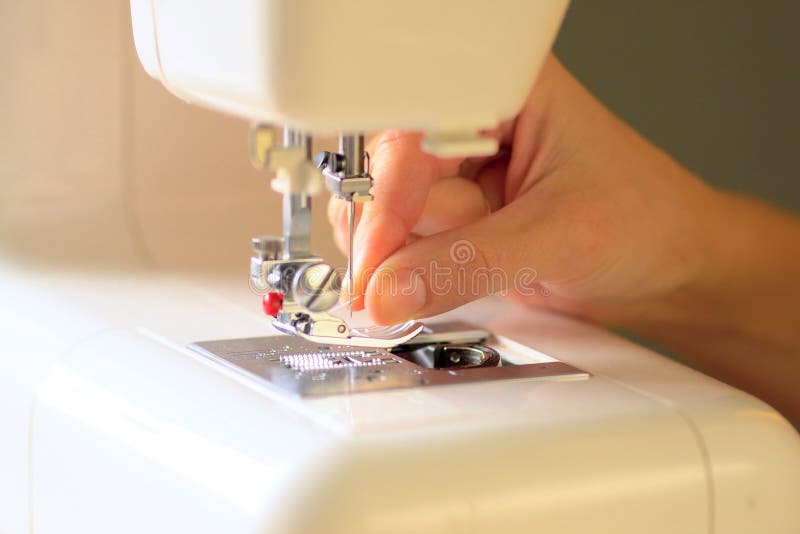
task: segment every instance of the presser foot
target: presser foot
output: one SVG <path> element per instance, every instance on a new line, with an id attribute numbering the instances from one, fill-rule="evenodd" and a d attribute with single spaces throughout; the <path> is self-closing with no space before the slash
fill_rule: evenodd
<path id="1" fill-rule="evenodd" d="M 335 316 L 325 313 L 298 313 L 288 314 L 284 312 L 272 322 L 273 327 L 283 333 L 300 337 L 318 344 L 331 345 L 343 345 L 376 348 L 391 348 L 405 344 L 422 332 L 424 327 L 422 323 L 417 321 L 409 321 L 397 325 L 387 326 L 377 326 L 357 328 L 349 328 L 343 320 Z"/>

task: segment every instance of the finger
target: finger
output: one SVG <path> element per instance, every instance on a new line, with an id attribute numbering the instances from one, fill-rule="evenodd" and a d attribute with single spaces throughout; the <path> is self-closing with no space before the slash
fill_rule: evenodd
<path id="1" fill-rule="evenodd" d="M 349 240 L 348 231 L 346 225 L 342 220 L 333 225 L 333 229 L 334 241 L 337 247 L 343 255 L 349 254 Z M 341 215 L 343 219 L 344 215 L 344 211 L 340 214 L 337 214 L 337 216 Z"/>
<path id="2" fill-rule="evenodd" d="M 331 196 L 328 203 L 327 216 L 332 229 L 335 244 L 343 254 L 347 254 L 347 244 L 346 233 L 343 218 L 345 211 L 344 201 L 335 197 Z"/>
<path id="3" fill-rule="evenodd" d="M 460 177 L 447 177 L 435 181 L 432 185 L 425 203 L 424 209 L 417 223 L 413 229 L 413 233 L 419 236 L 427 236 L 471 223 L 488 214 L 489 206 L 482 189 L 476 182 Z"/>
<path id="4" fill-rule="evenodd" d="M 354 280 L 354 295 L 363 295 L 369 276 L 380 263 L 405 244 L 406 240 L 422 214 L 431 185 L 437 179 L 454 173 L 462 160 L 443 160 L 422 152 L 420 147 L 421 135 L 412 133 L 384 132 L 375 138 L 371 144 L 372 173 L 374 180 L 372 191 L 374 201 L 366 203 L 355 237 Z"/>
<path id="5" fill-rule="evenodd" d="M 328 205 L 327 211 L 328 221 L 334 230 L 341 226 L 346 231 L 349 225 L 348 216 L 348 202 L 343 199 L 331 195 Z M 357 226 L 360 220 L 364 205 L 362 202 L 356 202 L 352 204 L 356 208 L 355 226 Z"/>
<path id="6" fill-rule="evenodd" d="M 468 158 L 463 161 L 459 167 L 458 175 L 475 181 L 478 174 L 488 165 L 498 160 L 507 162 L 511 154 L 511 147 L 501 146 L 496 155 L 489 156 Z M 498 139 L 500 143 L 504 139 Z"/>
<path id="7" fill-rule="evenodd" d="M 335 228 L 340 221 L 341 213 L 346 207 L 345 201 L 335 196 L 331 195 L 328 203 L 327 210 L 327 214 L 328 220 L 331 226 Z"/>
<path id="8" fill-rule="evenodd" d="M 496 159 L 488 162 L 476 173 L 475 182 L 479 187 L 486 202 L 490 213 L 498 210 L 505 205 L 505 200 L 506 180 L 508 168 L 508 158 L 504 159 Z"/>
<path id="9" fill-rule="evenodd" d="M 365 304 L 373 320 L 380 324 L 392 324 L 412 318 L 425 317 L 444 312 L 486 295 L 507 292 L 535 294 L 540 282 L 560 268 L 558 241 L 563 238 L 563 229 L 553 229 L 551 225 L 537 222 L 530 214 L 530 204 L 516 203 L 468 225 L 416 240 L 385 261 L 371 278 L 365 296 Z"/>

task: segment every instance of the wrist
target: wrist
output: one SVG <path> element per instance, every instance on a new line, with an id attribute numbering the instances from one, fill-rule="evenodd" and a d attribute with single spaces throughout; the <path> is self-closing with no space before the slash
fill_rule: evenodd
<path id="1" fill-rule="evenodd" d="M 707 185 L 684 170 L 681 178 L 690 177 L 682 202 L 673 215 L 682 219 L 683 230 L 677 238 L 679 242 L 661 246 L 669 247 L 667 264 L 673 263 L 668 272 L 680 271 L 668 291 L 652 295 L 630 307 L 624 315 L 621 326 L 639 334 L 657 338 L 661 341 L 676 329 L 716 328 L 727 323 L 732 324 L 740 311 L 731 306 L 735 299 L 732 293 L 739 277 L 736 272 L 745 256 L 742 250 L 751 230 L 736 215 L 736 208 L 730 194 Z M 657 271 L 652 276 L 661 276 Z"/>
<path id="2" fill-rule="evenodd" d="M 796 303 L 800 297 L 794 269 L 800 259 L 800 223 L 791 216 L 748 196 L 709 187 L 697 207 L 702 211 L 698 219 L 695 269 L 683 285 L 668 293 L 643 305 L 627 327 L 668 346 L 691 349 L 716 342 L 735 343 L 791 346 L 797 343 L 796 323 L 798 319 Z"/>

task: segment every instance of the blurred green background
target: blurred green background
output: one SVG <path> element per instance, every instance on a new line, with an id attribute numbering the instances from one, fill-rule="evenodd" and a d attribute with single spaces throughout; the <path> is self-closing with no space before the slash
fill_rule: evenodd
<path id="1" fill-rule="evenodd" d="M 558 57 L 594 94 L 646 136 L 712 184 L 756 194 L 786 208 L 800 211 L 798 151 L 800 142 L 800 28 L 800 0 L 725 1 L 709 0 L 573 0 L 555 47 Z"/>

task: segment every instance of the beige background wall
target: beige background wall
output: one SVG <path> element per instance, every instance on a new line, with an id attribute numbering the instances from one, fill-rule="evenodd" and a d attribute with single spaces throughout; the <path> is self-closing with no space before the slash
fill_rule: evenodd
<path id="1" fill-rule="evenodd" d="M 269 191 L 265 179 L 248 165 L 245 122 L 189 106 L 168 94 L 142 71 L 133 51 L 127 2 L 120 0 L 27 0 L 23 2 L 0 0 L 0 226 L 0 259 L 97 269 L 152 265 L 174 269 L 246 269 L 251 234 L 280 232 L 279 197 Z M 799 209 L 797 148 L 800 135 L 798 53 L 800 3 L 791 1 L 737 2 L 678 0 L 641 2 L 637 0 L 574 0 L 556 48 L 561 58 L 610 106 L 692 168 L 714 183 L 757 193 L 790 208 Z M 341 263 L 342 259 L 329 240 L 322 200 L 315 221 L 314 248 Z"/>
<path id="2" fill-rule="evenodd" d="M 248 269 L 250 236 L 260 234 L 280 234 L 280 197 L 269 190 L 266 178 L 249 166 L 246 122 L 191 106 L 170 95 L 141 69 L 133 47 L 128 3 L 120 0 L 27 0 L 23 2 L 0 1 L 0 116 L 5 127 L 0 130 L 0 258 L 37 265 L 102 269 L 147 265 L 170 269 Z M 314 250 L 341 263 L 342 259 L 330 241 L 322 197 L 315 219 Z"/>

